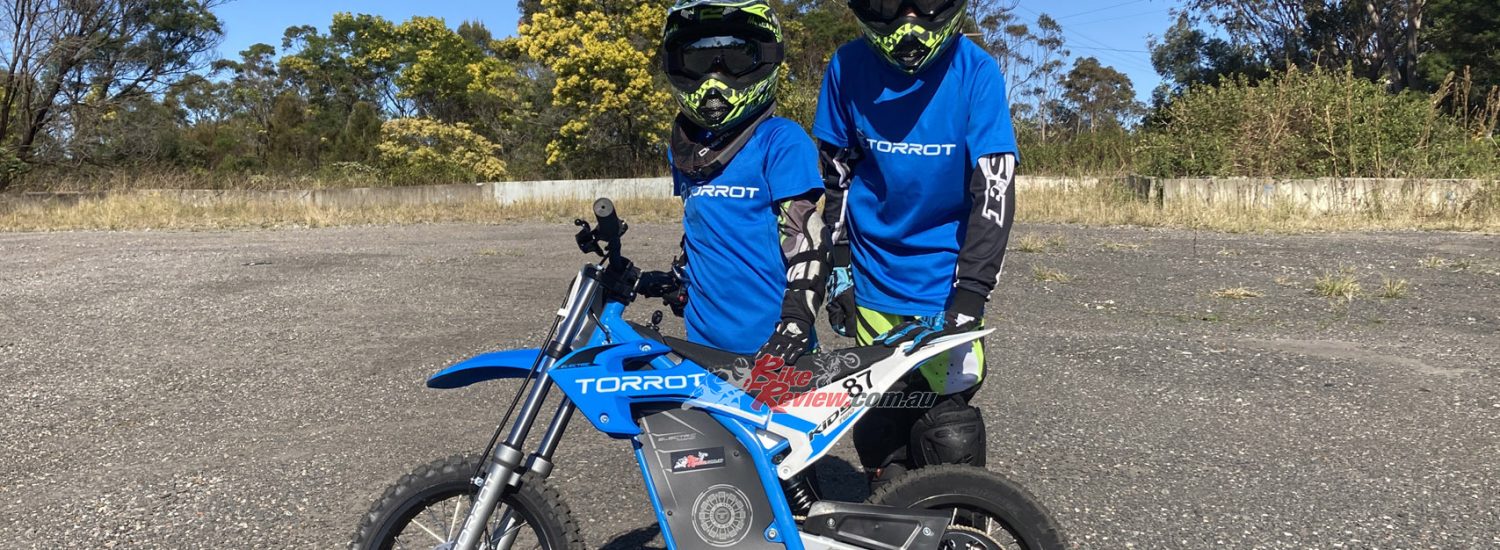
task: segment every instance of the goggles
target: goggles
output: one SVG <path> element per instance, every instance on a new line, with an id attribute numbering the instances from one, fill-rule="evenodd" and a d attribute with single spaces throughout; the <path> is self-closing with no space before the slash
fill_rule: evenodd
<path id="1" fill-rule="evenodd" d="M 666 70 L 670 76 L 693 82 L 702 80 L 710 75 L 717 74 L 732 77 L 742 77 L 754 72 L 763 65 L 780 61 L 781 45 L 770 42 L 756 42 L 733 36 L 704 36 L 686 40 L 666 48 Z"/>
<path id="2" fill-rule="evenodd" d="M 891 23 L 909 10 L 920 16 L 927 17 L 937 17 L 950 9 L 957 4 L 960 0 L 849 0 L 848 4 L 859 18 L 866 21 L 876 23 Z"/>

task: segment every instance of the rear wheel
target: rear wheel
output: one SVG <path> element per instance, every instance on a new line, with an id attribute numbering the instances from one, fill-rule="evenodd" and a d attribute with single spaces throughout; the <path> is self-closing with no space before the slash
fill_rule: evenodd
<path id="1" fill-rule="evenodd" d="M 470 455 L 451 457 L 422 466 L 393 484 L 365 515 L 350 545 L 351 550 L 449 549 L 456 540 L 479 488 L 471 480 L 479 465 L 479 457 Z M 558 492 L 530 473 L 523 476 L 520 486 L 502 500 L 503 504 L 513 509 L 522 523 L 516 527 L 518 535 L 512 549 L 574 550 L 584 548 L 581 532 Z M 497 514 L 489 520 L 487 532 L 481 539 L 484 547 L 501 524 Z"/>
<path id="2" fill-rule="evenodd" d="M 895 478 L 871 496 L 868 502 L 873 504 L 949 512 L 951 519 L 941 547 L 945 550 L 1050 550 L 1066 548 L 1065 538 L 1048 512 L 1032 495 L 1010 480 L 981 468 L 964 465 L 934 465 L 907 472 Z"/>

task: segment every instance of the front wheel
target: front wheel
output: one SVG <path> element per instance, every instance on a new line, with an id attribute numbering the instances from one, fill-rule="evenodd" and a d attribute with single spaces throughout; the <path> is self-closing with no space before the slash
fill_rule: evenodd
<path id="1" fill-rule="evenodd" d="M 479 468 L 479 457 L 470 455 L 451 457 L 422 466 L 392 485 L 364 516 L 350 545 L 350 550 L 449 549 L 455 543 L 478 489 L 471 478 Z M 569 550 L 585 548 L 580 530 L 556 489 L 546 486 L 541 478 L 527 472 L 519 487 L 503 498 L 502 504 L 513 509 L 521 522 L 513 549 Z M 497 513 L 488 523 L 488 532 L 481 539 L 481 547 L 488 547 L 490 536 L 500 525 Z"/>
<path id="2" fill-rule="evenodd" d="M 934 465 L 907 472 L 897 477 L 870 497 L 871 504 L 950 512 L 951 520 L 940 547 L 944 550 L 1057 550 L 1066 548 L 1065 538 L 1049 513 L 1035 498 L 1018 485 L 999 475 L 977 467 L 964 465 Z"/>

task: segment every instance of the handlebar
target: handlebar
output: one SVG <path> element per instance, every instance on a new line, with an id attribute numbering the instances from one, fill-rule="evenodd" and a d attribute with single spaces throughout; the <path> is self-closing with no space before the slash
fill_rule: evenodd
<path id="1" fill-rule="evenodd" d="M 609 198 L 600 198 L 593 204 L 593 210 L 597 222 L 595 230 L 595 235 L 598 240 L 608 244 L 616 244 L 623 234 L 625 225 L 621 222 L 616 212 L 615 206 Z"/>
<path id="2" fill-rule="evenodd" d="M 610 299 L 628 303 L 634 299 L 636 286 L 640 275 L 640 270 L 634 267 L 630 261 L 621 254 L 621 238 L 629 229 L 629 225 L 619 218 L 614 204 L 609 198 L 599 198 L 593 205 L 595 223 L 593 227 L 586 221 L 578 219 L 574 222 L 580 229 L 576 236 L 577 243 L 581 251 L 598 255 L 605 258 L 604 269 L 599 275 L 599 279 Z"/>

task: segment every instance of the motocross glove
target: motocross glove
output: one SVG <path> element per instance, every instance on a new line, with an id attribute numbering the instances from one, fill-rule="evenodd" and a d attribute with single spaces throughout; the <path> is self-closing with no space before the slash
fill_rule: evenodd
<path id="1" fill-rule="evenodd" d="M 956 289 L 952 298 L 952 304 L 943 314 L 935 316 L 924 316 L 902 323 L 877 339 L 882 344 L 889 347 L 896 347 L 909 342 L 913 342 L 912 351 L 922 348 L 933 341 L 948 336 L 977 330 L 982 325 L 985 297 L 966 290 Z"/>
<path id="2" fill-rule="evenodd" d="M 684 258 L 678 258 L 673 264 L 672 271 L 651 271 L 642 273 L 637 288 L 639 293 L 645 296 L 655 298 L 661 298 L 665 306 L 669 307 L 675 316 L 683 317 L 688 298 L 688 283 Z"/>
<path id="3" fill-rule="evenodd" d="M 857 306 L 855 302 L 852 275 L 849 258 L 850 253 L 847 246 L 836 246 L 832 254 L 833 268 L 827 280 L 827 293 L 828 299 L 826 309 L 831 328 L 835 333 L 845 337 L 852 337 L 854 332 L 851 327 L 858 314 Z"/>
<path id="4" fill-rule="evenodd" d="M 760 364 L 763 359 L 768 356 L 780 359 L 784 365 L 791 365 L 796 363 L 808 350 L 811 344 L 811 328 L 808 323 L 793 319 L 784 319 L 777 324 L 775 330 L 769 339 L 756 354 L 756 364 Z"/>

